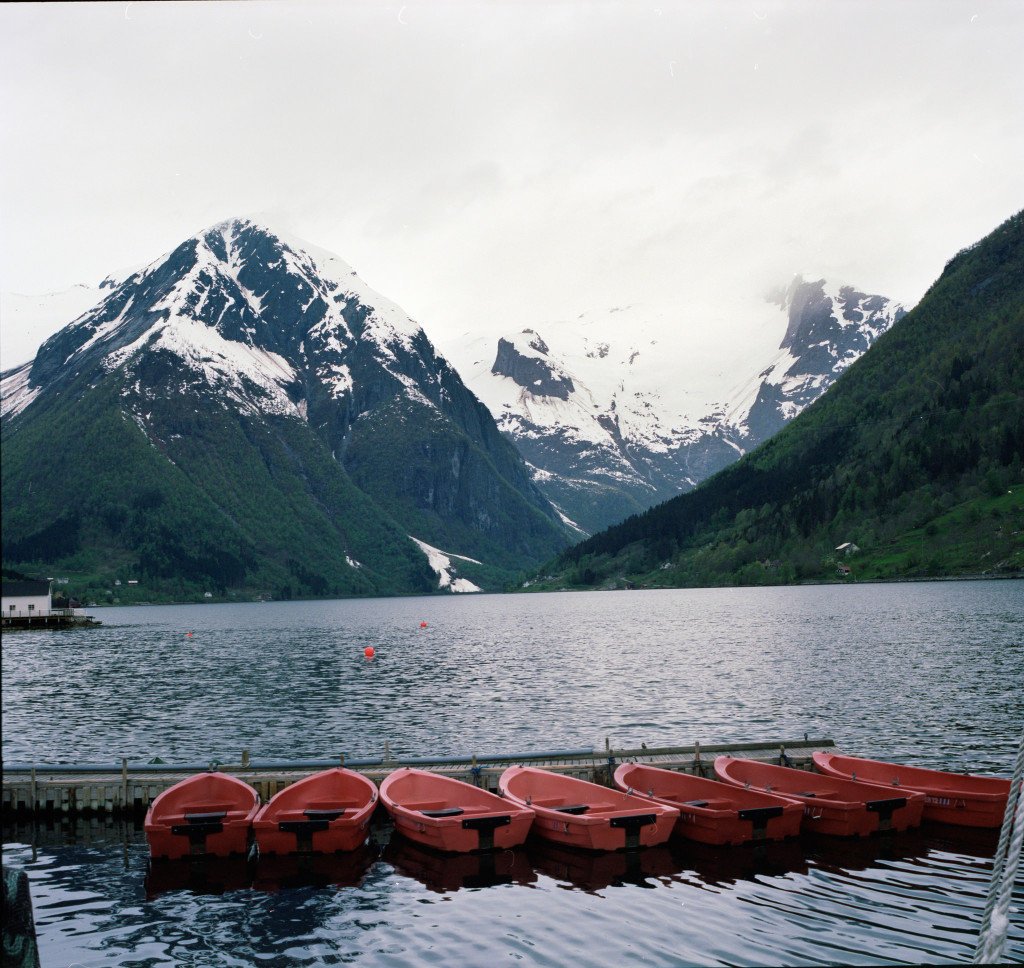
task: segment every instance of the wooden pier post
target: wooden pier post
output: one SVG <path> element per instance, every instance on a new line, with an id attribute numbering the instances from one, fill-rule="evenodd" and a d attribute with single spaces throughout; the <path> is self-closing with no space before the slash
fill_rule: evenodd
<path id="1" fill-rule="evenodd" d="M 250 757 L 248 749 L 243 749 L 242 754 L 241 761 L 241 765 L 244 769 L 249 767 Z"/>

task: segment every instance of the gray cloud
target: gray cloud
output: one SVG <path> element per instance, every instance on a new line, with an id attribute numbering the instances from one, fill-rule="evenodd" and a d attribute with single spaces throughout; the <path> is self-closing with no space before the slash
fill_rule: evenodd
<path id="1" fill-rule="evenodd" d="M 259 215 L 337 253 L 420 321 L 443 344 L 470 330 L 503 329 L 624 303 L 647 304 L 667 319 L 673 341 L 758 338 L 757 300 L 793 272 L 832 276 L 906 300 L 917 300 L 950 256 L 1022 207 L 1024 158 L 1024 7 L 1015 2 L 892 2 L 440 3 L 288 3 L 6 4 L 0 7 L 0 198 L 3 214 L 0 290 L 37 292 L 101 278 L 112 269 L 153 259 L 202 227 L 234 214 Z"/>

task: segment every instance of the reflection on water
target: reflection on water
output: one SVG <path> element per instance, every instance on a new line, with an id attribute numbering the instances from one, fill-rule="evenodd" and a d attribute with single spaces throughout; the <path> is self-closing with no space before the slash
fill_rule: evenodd
<path id="1" fill-rule="evenodd" d="M 851 753 L 966 771 L 1009 774 L 1024 720 L 1024 583 L 1010 581 L 881 586 L 422 599 L 103 610 L 100 629 L 3 637 L 3 759 L 8 761 L 226 760 L 249 748 L 254 760 L 380 755 L 387 739 L 396 755 L 470 754 L 578 747 L 628 746 L 830 737 Z M 487 856 L 451 857 L 426 851 L 376 826 L 372 842 L 352 856 L 275 858 L 207 864 L 151 865 L 141 825 L 80 821 L 5 828 L 4 864 L 28 870 L 44 965 L 248 967 L 360 964 L 416 968 L 486 964 L 505 958 L 545 968 L 575 963 L 629 965 L 912 964 L 969 962 L 976 942 L 998 833 L 934 827 L 854 841 L 806 837 L 790 842 L 721 849 L 677 840 L 654 850 L 590 855 L 531 840 L 522 848 Z M 1005 958 L 1024 962 L 1024 885 L 1014 893 Z"/>
<path id="2" fill-rule="evenodd" d="M 482 853 L 464 854 L 446 854 L 395 836 L 383 850 L 383 860 L 398 874 L 415 879 L 430 891 L 442 894 L 450 893 L 463 889 L 491 887 L 501 884 L 529 885 L 536 881 L 536 874 L 524 847 Z"/>
<path id="3" fill-rule="evenodd" d="M 970 960 L 999 833 L 936 826 L 854 840 L 815 836 L 741 847 L 716 847 L 675 839 L 662 847 L 607 853 L 573 850 L 531 837 L 522 848 L 488 854 L 448 855 L 415 844 L 377 825 L 375 838 L 353 854 L 211 859 L 150 862 L 143 832 L 136 825 L 78 820 L 46 825 L 23 824 L 5 829 L 4 862 L 30 871 L 37 927 L 47 964 L 120 965 L 299 965 L 384 962 L 412 966 L 480 963 L 478 947 L 504 945 L 531 965 L 560 966 L 574 949 L 594 952 L 588 963 L 722 964 L 931 963 Z M 1024 953 L 1024 890 L 1017 891 L 1006 955 L 1017 962 Z M 458 911 L 431 908 L 437 903 L 455 903 Z"/>

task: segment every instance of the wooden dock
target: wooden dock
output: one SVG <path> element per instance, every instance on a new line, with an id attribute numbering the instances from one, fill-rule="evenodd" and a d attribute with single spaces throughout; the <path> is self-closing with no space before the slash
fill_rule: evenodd
<path id="1" fill-rule="evenodd" d="M 0 616 L 0 625 L 4 631 L 35 629 L 65 629 L 102 626 L 102 622 L 90 615 L 86 615 L 73 609 L 55 609 L 46 613 L 40 614 L 19 613 Z"/>
<path id="2" fill-rule="evenodd" d="M 729 755 L 812 769 L 812 751 L 837 751 L 832 739 L 804 740 L 760 742 L 628 749 L 578 750 L 553 751 L 521 754 L 426 758 L 392 758 L 388 744 L 382 758 L 286 762 L 253 762 L 245 750 L 237 763 L 214 762 L 207 764 L 128 763 L 123 758 L 120 765 L 4 765 L 2 785 L 2 813 L 4 820 L 37 816 L 96 816 L 141 817 L 157 794 L 190 775 L 212 767 L 235 776 L 256 788 L 265 803 L 281 789 L 310 774 L 342 765 L 366 775 L 378 784 L 390 773 L 402 767 L 413 767 L 440 773 L 495 791 L 502 772 L 513 764 L 535 766 L 610 786 L 615 767 L 623 762 L 637 762 L 712 778 L 714 757 Z"/>

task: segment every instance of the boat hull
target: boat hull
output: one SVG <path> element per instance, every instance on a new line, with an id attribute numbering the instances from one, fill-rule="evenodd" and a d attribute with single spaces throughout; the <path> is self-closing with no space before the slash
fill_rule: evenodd
<path id="1" fill-rule="evenodd" d="M 172 859 L 199 856 L 225 857 L 240 854 L 247 854 L 252 841 L 252 823 L 259 809 L 259 795 L 253 788 L 232 776 L 219 772 L 212 771 L 190 776 L 164 791 L 155 798 L 147 812 L 144 826 L 152 857 Z"/>
<path id="2" fill-rule="evenodd" d="M 803 804 L 797 801 L 753 790 L 739 789 L 723 782 L 640 764 L 624 763 L 616 769 L 614 777 L 617 788 L 680 810 L 673 834 L 690 840 L 712 845 L 733 845 L 766 840 L 775 841 L 799 835 L 803 814 Z"/>
<path id="3" fill-rule="evenodd" d="M 356 772 L 339 767 L 308 776 L 280 791 L 259 812 L 252 823 L 260 854 L 331 853 L 356 850 L 367 839 L 370 820 L 377 803 L 377 790 L 371 780 Z"/>
<path id="4" fill-rule="evenodd" d="M 586 781 L 530 767 L 512 767 L 504 771 L 499 781 L 499 791 L 506 799 L 530 807 L 536 814 L 531 833 L 552 842 L 588 850 L 608 851 L 658 845 L 667 841 L 679 816 L 679 809 Z"/>
<path id="5" fill-rule="evenodd" d="M 921 821 L 925 797 L 917 791 L 902 790 L 895 794 L 892 788 L 743 759 L 719 756 L 714 763 L 715 773 L 720 779 L 737 787 L 763 790 L 802 802 L 804 808 L 801 830 L 833 836 L 862 836 L 888 830 L 899 831 L 918 826 Z"/>
<path id="6" fill-rule="evenodd" d="M 440 851 L 462 853 L 483 850 L 506 849 L 520 845 L 525 841 L 534 820 L 534 812 L 528 808 L 505 801 L 491 792 L 449 777 L 409 768 L 402 768 L 389 775 L 380 785 L 381 802 L 392 819 L 396 831 L 412 841 Z"/>
<path id="7" fill-rule="evenodd" d="M 998 828 L 1002 824 L 1011 787 L 1009 779 L 959 774 L 815 751 L 813 758 L 815 765 L 822 773 L 846 779 L 875 783 L 903 790 L 916 790 L 925 794 L 923 817 L 925 821 L 980 828 Z"/>

